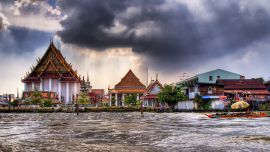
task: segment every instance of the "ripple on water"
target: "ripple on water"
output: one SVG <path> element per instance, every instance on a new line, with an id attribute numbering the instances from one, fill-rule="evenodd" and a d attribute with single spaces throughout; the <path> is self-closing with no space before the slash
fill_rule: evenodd
<path id="1" fill-rule="evenodd" d="M 67 151 L 180 151 L 268 151 L 270 143 L 270 118 L 254 119 L 208 119 L 205 115 L 198 113 L 145 113 L 144 117 L 140 117 L 140 113 L 134 112 L 128 113 L 82 113 L 78 116 L 73 113 L 44 113 L 36 114 L 32 113 L 18 114 L 8 114 L 4 113 L 0 114 L 0 149 L 3 151 Z"/>

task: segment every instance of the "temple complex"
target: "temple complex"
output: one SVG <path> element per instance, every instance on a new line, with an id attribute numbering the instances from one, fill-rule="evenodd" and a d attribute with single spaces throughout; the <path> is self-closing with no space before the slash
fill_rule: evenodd
<path id="1" fill-rule="evenodd" d="M 115 85 L 114 89 L 109 89 L 109 105 L 112 106 L 123 106 L 125 105 L 124 100 L 125 102 L 125 95 L 135 94 L 137 98 L 137 100 L 141 100 L 140 99 L 146 91 L 146 89 L 145 85 L 140 82 L 140 81 L 132 71 L 133 70 L 129 70 L 127 74 L 123 77 L 119 83 Z M 114 100 L 116 101 L 113 101 Z"/>
<path id="2" fill-rule="evenodd" d="M 68 64 L 66 60 L 61 53 L 55 46 L 52 41 L 47 50 L 41 59 L 39 57 L 37 60 L 37 65 L 31 67 L 31 72 L 27 72 L 26 76 L 22 80 L 24 87 L 23 98 L 29 97 L 35 91 L 40 91 L 43 98 L 47 98 L 56 99 L 60 101 L 65 104 L 72 104 L 75 100 L 76 96 L 80 93 L 80 78 L 75 70 L 72 69 L 72 65 Z"/>

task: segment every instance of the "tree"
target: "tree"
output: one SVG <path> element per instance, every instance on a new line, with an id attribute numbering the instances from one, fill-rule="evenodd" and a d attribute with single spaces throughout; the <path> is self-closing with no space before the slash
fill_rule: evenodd
<path id="1" fill-rule="evenodd" d="M 194 101 L 198 104 L 198 108 L 204 110 L 210 110 L 211 108 L 211 100 L 209 99 L 203 99 L 200 95 L 196 95 Z"/>
<path id="2" fill-rule="evenodd" d="M 178 101 L 182 101 L 187 99 L 187 96 L 184 94 L 182 86 L 166 85 L 164 87 L 158 95 L 159 102 L 160 100 L 161 102 L 166 103 L 171 107 L 177 103 Z"/>
<path id="3" fill-rule="evenodd" d="M 124 101 L 126 104 L 131 105 L 136 105 L 137 99 L 136 98 L 136 94 L 128 94 L 130 95 L 126 95 Z"/>
<path id="4" fill-rule="evenodd" d="M 77 99 L 77 103 L 80 104 L 88 104 L 89 102 L 89 96 L 86 95 L 88 94 L 81 92 L 83 93 L 80 93 L 79 97 Z"/>
<path id="5" fill-rule="evenodd" d="M 111 105 L 115 105 L 116 100 L 114 96 L 113 96 L 111 100 Z"/>

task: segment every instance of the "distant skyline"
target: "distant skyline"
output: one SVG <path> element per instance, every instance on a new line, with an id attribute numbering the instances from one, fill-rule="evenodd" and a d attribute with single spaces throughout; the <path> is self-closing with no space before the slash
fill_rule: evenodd
<path id="1" fill-rule="evenodd" d="M 183 73 L 189 76 L 216 69 L 223 69 L 243 75 L 247 78 L 262 77 L 267 81 L 270 76 L 268 62 L 270 54 L 269 48 L 270 30 L 270 6 L 268 0 L 241 0 L 237 1 L 231 0 L 216 1 L 212 0 L 122 0 L 113 1 L 109 0 L 80 0 L 79 2 L 71 0 L 45 0 L 41 1 L 29 0 L 1 0 L 0 5 L 0 83 L 0 95 L 7 92 L 16 94 L 17 88 L 22 92 L 23 86 L 21 79 L 32 65 L 36 65 L 36 59 L 43 56 L 49 44 L 50 38 L 53 37 L 55 45 L 60 47 L 61 52 L 79 73 L 85 76 L 89 73 L 92 88 L 112 88 L 131 68 L 142 82 L 146 84 L 146 69 L 149 69 L 148 79 L 155 78 L 158 72 L 161 83 L 169 84 L 179 81 Z"/>

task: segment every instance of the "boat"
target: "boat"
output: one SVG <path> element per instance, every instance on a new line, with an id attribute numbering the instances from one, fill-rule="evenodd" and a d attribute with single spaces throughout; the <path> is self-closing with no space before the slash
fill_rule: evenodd
<path id="1" fill-rule="evenodd" d="M 266 117 L 270 117 L 270 112 L 230 112 L 226 113 L 220 113 L 208 114 L 204 114 L 210 118 L 257 118 Z"/>

